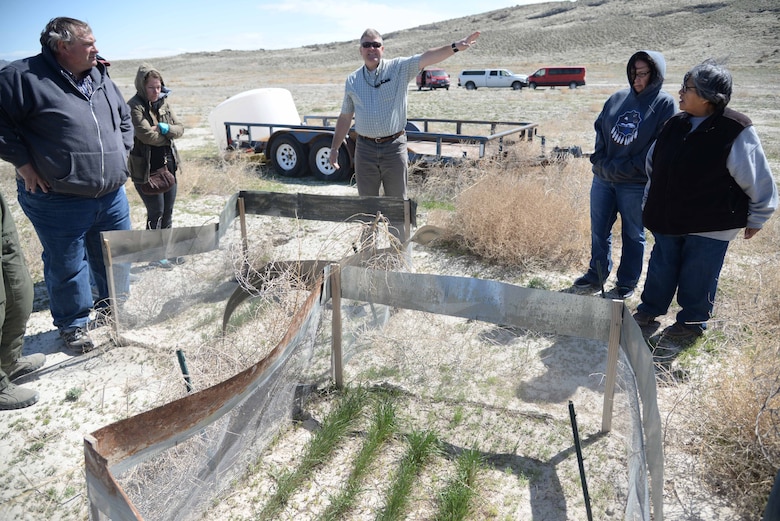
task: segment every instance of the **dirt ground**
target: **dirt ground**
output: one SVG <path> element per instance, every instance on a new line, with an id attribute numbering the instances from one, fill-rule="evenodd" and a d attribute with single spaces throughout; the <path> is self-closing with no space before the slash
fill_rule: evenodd
<path id="1" fill-rule="evenodd" d="M 597 437 L 603 370 L 599 345 L 584 345 L 579 356 L 571 359 L 572 340 L 459 321 L 425 319 L 400 312 L 394 323 L 399 331 L 420 330 L 412 346 L 408 335 L 398 334 L 379 342 L 370 360 L 356 358 L 349 374 L 362 379 L 378 360 L 395 369 L 391 378 L 380 372 L 378 380 L 401 380 L 413 398 L 403 403 L 408 429 L 427 425 L 451 434 L 451 441 L 468 447 L 476 437 L 496 459 L 480 493 L 480 519 L 586 520 L 565 408 L 569 398 L 576 403 L 582 437 L 589 442 L 586 460 L 597 519 L 622 519 L 625 447 L 620 429 L 611 436 Z M 499 13 L 439 24 L 424 33 L 393 34 L 390 56 L 404 55 L 447 40 L 476 23 L 484 33 L 480 46 L 445 63 L 453 76 L 465 66 L 501 66 L 525 73 L 551 61 L 584 63 L 588 68 L 588 85 L 583 89 L 489 90 L 409 91 L 409 116 L 530 121 L 538 123 L 548 151 L 555 145 L 592 150 L 592 124 L 608 95 L 625 85 L 626 42 L 662 50 L 669 59 L 667 90 L 674 95 L 686 69 L 707 57 L 731 56 L 736 88 L 731 105 L 752 117 L 775 171 L 779 168 L 778 99 L 765 86 L 778 84 L 775 16 L 771 2 L 725 2 L 709 5 L 659 1 L 574 3 L 565 23 L 551 24 L 553 16 L 528 16 L 529 6 L 507 18 Z M 2 413 L 0 432 L 0 520 L 82 520 L 87 518 L 83 447 L 85 434 L 186 394 L 176 356 L 178 348 L 187 354 L 196 389 L 256 361 L 260 353 L 248 347 L 238 352 L 209 350 L 220 320 L 219 307 L 230 287 L 217 287 L 208 310 L 185 309 L 164 320 L 126 334 L 118 347 L 106 328 L 93 332 L 100 349 L 81 357 L 65 351 L 51 322 L 45 287 L 38 276 L 34 311 L 29 324 L 25 351 L 46 353 L 46 367 L 19 382 L 40 392 L 40 403 L 27 409 Z M 216 156 L 207 117 L 214 105 L 241 91 L 266 86 L 289 88 L 301 114 L 336 114 L 340 108 L 344 76 L 357 66 L 355 49 L 345 44 L 276 52 L 189 53 L 156 61 L 173 91 L 171 102 L 188 127 L 179 149 L 201 156 Z M 710 492 L 702 463 L 694 456 L 698 441 L 687 428 L 685 419 L 698 406 L 696 389 L 659 370 L 659 403 L 663 425 L 665 462 L 664 519 L 679 521 L 740 519 L 727 502 Z M 272 251 L 275 258 L 316 258 L 324 253 L 338 257 L 348 252 L 356 232 L 317 222 L 297 223 L 265 220 L 257 224 L 253 240 L 263 254 Z M 258 467 L 257 484 L 243 483 L 213 507 L 211 519 L 250 519 L 256 500 L 262 500 L 278 467 L 291 464 L 311 433 L 303 427 L 289 428 Z M 421 272 L 512 281 L 519 279 L 516 273 L 436 250 L 416 247 L 413 265 Z M 193 282 L 203 273 L 200 261 L 192 259 L 168 273 L 135 265 L 135 287 L 144 289 L 150 307 L 162 305 L 166 282 Z M 294 502 L 284 520 L 315 517 L 327 492 L 342 478 L 349 447 Z M 227 197 L 204 195 L 177 202 L 176 226 L 195 226 L 214 220 Z M 414 519 L 426 519 L 426 494 L 436 490 L 437 471 L 448 472 L 441 462 L 423 477 Z M 138 61 L 114 62 L 110 73 L 129 99 Z M 355 195 L 355 188 L 345 185 L 326 186 L 301 180 L 292 190 L 335 195 Z M 381 491 L 381 477 L 402 449 L 393 444 L 374 475 L 371 491 Z M 566 288 L 578 273 L 543 273 L 554 290 Z M 354 519 L 372 518 L 378 502 L 377 495 L 368 494 Z M 224 247 L 224 281 L 231 280 L 230 262 L 236 242 L 235 231 Z M 277 339 L 284 322 L 264 325 L 257 343 Z M 714 378 L 717 368 L 697 367 L 697 379 Z M 741 6 L 753 10 L 751 16 L 728 14 Z M 3 163 L 0 174 L 11 180 L 13 172 Z M 314 403 L 312 413 L 321 416 L 326 406 Z M 24 218 L 17 207 L 12 209 L 21 229 Z M 456 429 L 451 420 L 457 416 L 468 419 Z M 592 9 L 597 16 L 580 16 L 578 9 Z M 630 308 L 639 303 L 637 294 L 626 301 Z M 34 232 L 22 230 L 33 248 Z M 438 369 L 420 370 L 430 359 Z M 612 4 L 618 6 L 611 19 L 607 12 Z M 3 194 L 13 200 L 13 187 Z M 520 29 L 533 22 L 534 31 Z"/>
<path id="2" fill-rule="evenodd" d="M 436 429 L 453 446 L 479 445 L 492 463 L 479 495 L 479 519 L 586 519 L 566 405 L 569 399 L 576 404 L 581 438 L 586 441 L 587 466 L 593 507 L 599 518 L 621 518 L 626 496 L 626 442 L 629 406 L 618 399 L 614 431 L 606 436 L 599 434 L 606 355 L 603 344 L 454 319 L 400 311 L 386 328 L 361 340 L 373 347 L 357 354 L 347 365 L 347 374 L 356 381 L 396 385 L 411 396 L 402 405 L 405 429 Z M 0 516 L 4 519 L 85 520 L 87 509 L 83 464 L 83 436 L 107 424 L 182 396 L 185 392 L 174 352 L 180 349 L 187 354 L 196 389 L 217 378 L 216 363 L 225 376 L 258 360 L 262 346 L 246 346 L 233 353 L 210 349 L 221 315 L 221 303 L 235 285 L 220 285 L 209 297 L 208 311 L 195 301 L 169 318 L 123 332 L 119 347 L 108 327 L 93 331 L 100 348 L 80 357 L 64 350 L 51 323 L 45 290 L 39 283 L 25 351 L 46 353 L 46 368 L 21 380 L 41 393 L 41 401 L 31 408 L 6 413 L 0 434 L 0 455 L 7 464 L 1 473 L 6 485 L 0 492 Z M 250 244 L 262 248 L 272 243 L 275 259 L 338 258 L 350 251 L 350 243 L 359 232 L 328 223 L 259 218 L 250 223 Z M 725 504 L 716 504 L 699 481 L 698 464 L 685 452 L 686 434 L 676 430 L 675 414 L 666 409 L 667 492 L 666 519 L 734 519 Z M 237 485 L 205 515 L 211 519 L 253 519 L 254 509 L 272 487 L 276 469 L 294 466 L 303 443 L 312 435 L 306 428 L 292 426 L 268 448 L 251 481 Z M 135 265 L 133 286 L 147 307 L 162 308 L 175 289 L 206 276 L 206 265 L 195 256 L 171 272 Z M 416 272 L 497 279 L 512 275 L 495 268 L 480 266 L 467 257 L 453 258 L 444 251 L 416 246 L 411 261 Z M 343 481 L 343 464 L 326 466 L 309 489 L 295 497 L 282 519 L 315 519 L 325 497 Z M 384 451 L 364 506 L 349 519 L 374 519 L 387 465 L 391 465 L 402 449 L 397 442 Z M 441 461 L 421 479 L 419 496 L 432 496 L 448 468 Z M 220 213 L 220 198 L 205 198 L 190 218 L 183 209 L 179 219 L 203 222 L 205 212 Z M 353 186 L 303 184 L 299 191 L 336 195 L 353 194 Z M 237 240 L 233 233 L 220 250 L 225 262 L 223 278 L 228 281 Z M 661 408 L 679 405 L 679 388 L 675 384 L 659 389 Z M 431 503 L 417 503 L 412 519 L 426 519 L 430 515 Z M 283 329 L 281 322 L 256 334 L 277 339 Z M 338 461 L 347 461 L 356 448 L 352 443 L 339 452 Z M 321 419 L 322 405 L 314 402 L 313 416 Z M 461 425 L 451 423 L 459 415 L 466 417 Z"/>

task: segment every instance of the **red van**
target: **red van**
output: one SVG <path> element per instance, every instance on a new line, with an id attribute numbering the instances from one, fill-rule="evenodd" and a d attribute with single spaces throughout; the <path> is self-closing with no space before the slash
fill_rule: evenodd
<path id="1" fill-rule="evenodd" d="M 439 68 L 423 69 L 417 74 L 416 83 L 419 91 L 424 88 L 433 89 L 443 88 L 448 90 L 450 86 L 450 75 L 443 69 Z"/>
<path id="2" fill-rule="evenodd" d="M 542 67 L 528 77 L 528 85 L 532 90 L 539 86 L 567 86 L 572 89 L 586 85 L 585 76 L 586 72 L 585 67 L 577 66 L 556 66 L 552 67 Z"/>

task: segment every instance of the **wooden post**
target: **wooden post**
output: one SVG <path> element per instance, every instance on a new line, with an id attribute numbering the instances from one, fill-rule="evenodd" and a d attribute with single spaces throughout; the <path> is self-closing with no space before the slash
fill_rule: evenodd
<path id="1" fill-rule="evenodd" d="M 404 230 L 402 240 L 402 242 L 406 242 L 411 236 L 411 204 L 409 199 L 404 199 Z"/>
<path id="2" fill-rule="evenodd" d="M 119 301 L 116 294 L 115 281 L 113 270 L 113 264 L 110 245 L 110 240 L 103 238 L 104 252 L 104 262 L 106 271 L 109 294 L 109 301 L 113 314 L 113 319 L 112 323 L 115 335 L 115 338 L 118 338 L 119 332 L 120 313 L 119 306 Z"/>
<path id="3" fill-rule="evenodd" d="M 340 264 L 331 264 L 331 276 L 330 274 L 331 286 L 332 320 L 332 354 L 331 361 L 333 378 L 337 389 L 343 389 L 343 366 L 342 343 L 341 299 L 340 270 Z"/>
<path id="4" fill-rule="evenodd" d="M 245 202 L 243 197 L 239 197 L 237 200 L 240 220 L 241 239 L 242 251 L 242 275 L 247 276 L 249 272 L 248 247 L 248 241 L 246 223 Z"/>
<path id="5" fill-rule="evenodd" d="M 624 305 L 622 300 L 612 299 L 610 332 L 608 348 L 608 356 L 605 385 L 605 390 L 601 432 L 609 432 L 611 427 L 614 399 L 614 392 L 616 380 L 617 363 L 620 343 L 620 333 L 622 325 L 622 316 Z"/>

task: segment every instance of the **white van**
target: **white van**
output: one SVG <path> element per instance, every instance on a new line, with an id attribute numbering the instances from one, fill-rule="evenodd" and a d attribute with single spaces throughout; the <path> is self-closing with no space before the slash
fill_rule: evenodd
<path id="1" fill-rule="evenodd" d="M 459 74 L 458 85 L 464 87 L 468 90 L 475 90 L 480 87 L 498 87 L 511 88 L 515 90 L 519 90 L 528 86 L 528 76 L 520 74 L 515 74 L 506 69 L 475 69 L 473 70 L 464 70 Z"/>

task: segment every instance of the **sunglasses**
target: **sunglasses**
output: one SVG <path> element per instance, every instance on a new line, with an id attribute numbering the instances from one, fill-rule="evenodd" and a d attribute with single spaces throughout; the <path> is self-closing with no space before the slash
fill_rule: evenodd
<path id="1" fill-rule="evenodd" d="M 379 42 L 362 42 L 361 45 L 363 49 L 373 48 L 377 49 L 383 46 L 383 43 Z"/>

